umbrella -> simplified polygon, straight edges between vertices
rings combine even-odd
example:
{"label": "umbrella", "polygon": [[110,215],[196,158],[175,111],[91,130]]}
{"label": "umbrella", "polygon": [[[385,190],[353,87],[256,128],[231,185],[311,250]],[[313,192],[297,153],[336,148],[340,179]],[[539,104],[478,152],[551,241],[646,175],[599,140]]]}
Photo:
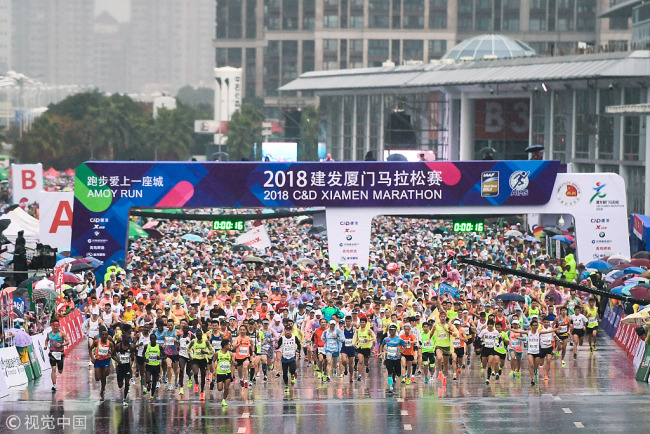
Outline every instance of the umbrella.
{"label": "umbrella", "polygon": [[[645,284],[649,282],[648,279],[637,276],[631,278],[623,281],[625,285],[634,284],[641,284],[641,283]],[[621,278],[624,279],[625,277]]]}
{"label": "umbrella", "polygon": [[650,259],[650,252],[646,251],[638,251],[640,252],[636,252],[633,256],[633,258],[640,259]]}
{"label": "umbrella", "polygon": [[408,161],[407,156],[406,158],[403,154],[397,153],[393,154],[392,154],[387,157],[386,161],[397,162],[403,162]]}
{"label": "umbrella", "polygon": [[544,146],[540,144],[534,144],[536,145],[532,145],[526,148],[525,148],[524,152],[531,153],[540,151],[544,149]]}
{"label": "umbrella", "polygon": [[630,258],[627,256],[620,254],[616,254],[608,257],[608,260],[621,260],[627,262],[625,263],[630,262]]}
{"label": "umbrella", "polygon": [[[76,285],[82,283],[82,282],[77,276],[72,273],[68,272],[64,272],[64,282],[65,284]],[[49,279],[53,281],[55,281],[55,277],[52,275]]]}
{"label": "umbrella", "polygon": [[163,238],[163,234],[158,229],[152,228],[144,228],[143,230],[148,234],[151,239],[161,239]]}
{"label": "umbrella", "polygon": [[647,320],[650,318],[650,311],[644,310],[627,316],[620,321],[621,324],[625,324],[638,326],[645,325]]}
{"label": "umbrella", "polygon": [[605,261],[597,260],[599,261],[592,261],[587,263],[586,267],[588,268],[592,268],[595,270],[608,270],[612,268],[610,264]]}
{"label": "umbrella", "polygon": [[322,226],[313,226],[309,229],[308,234],[320,234],[324,232],[326,232],[326,228]]}
{"label": "umbrella", "polygon": [[636,258],[632,258],[630,262],[630,265],[636,267],[643,267],[650,268],[650,259]]}
{"label": "umbrella", "polygon": [[525,297],[519,294],[515,293],[503,293],[505,294],[501,294],[496,297],[496,300],[501,300],[505,302],[515,301],[516,302],[525,301]]}
{"label": "umbrella", "polygon": [[634,285],[630,290],[630,295],[635,298],[643,300],[647,300],[650,301],[650,284],[644,283]]}
{"label": "umbrella", "polygon": [[639,267],[629,267],[624,269],[624,273],[627,274],[640,274],[647,270],[645,270]]}
{"label": "umbrella", "polygon": [[300,258],[297,262],[298,264],[311,266],[315,266],[316,264],[317,263],[313,260],[309,258]]}
{"label": "umbrella", "polygon": [[158,224],[159,222],[156,220],[150,220],[142,226],[144,228],[142,229],[146,229],[155,228]]}
{"label": "umbrella", "polygon": [[203,242],[204,240],[201,236],[194,234],[189,233],[187,234],[186,234],[181,237],[183,240],[197,242]]}
{"label": "umbrella", "polygon": [[445,227],[436,227],[432,232],[433,234],[446,235],[448,231],[447,230]]}
{"label": "umbrella", "polygon": [[215,152],[217,153],[213,153],[210,158],[210,161],[228,161],[229,159],[229,154],[225,152]]}
{"label": "umbrella", "polygon": [[531,236],[526,236],[524,239],[525,241],[533,243],[539,242],[539,239],[535,237]]}
{"label": "umbrella", "polygon": [[609,263],[612,265],[616,266],[629,264],[629,260],[618,258],[608,258],[607,261]]}
{"label": "umbrella", "polygon": [[485,154],[489,153],[493,154],[497,152],[496,151],[493,147],[489,146],[485,147],[484,147],[478,152],[481,154]]}
{"label": "umbrella", "polygon": [[41,279],[41,277],[37,277],[35,276],[25,280],[18,285],[18,288],[27,288],[30,283],[35,282]]}
{"label": "umbrella", "polygon": [[72,262],[69,263],[73,265],[76,264],[91,264],[91,262],[89,259],[83,258],[72,258],[75,260]]}
{"label": "umbrella", "polygon": [[34,289],[33,294],[34,301],[35,300],[42,300],[50,298],[58,298],[59,294],[55,291],[52,289],[42,288],[38,288],[40,289]]}
{"label": "umbrella", "polygon": [[89,260],[91,264],[92,264],[94,268],[98,268],[99,266],[103,265],[104,262],[100,260],[90,256],[87,256],[85,259]]}
{"label": "umbrella", "polygon": [[89,263],[78,263],[74,264],[71,264],[69,270],[69,271],[73,273],[77,273],[85,271],[94,269],[93,265]]}
{"label": "umbrella", "polygon": [[543,230],[544,233],[550,236],[561,235],[563,235],[562,234],[561,230],[555,227],[545,227]]}
{"label": "umbrella", "polygon": [[311,224],[313,224],[313,218],[311,217],[303,217],[298,221],[298,225]]}
{"label": "umbrella", "polygon": [[75,261],[75,258],[65,257],[64,258],[57,261],[55,265],[55,268],[65,264],[70,263]]}
{"label": "umbrella", "polygon": [[520,231],[516,230],[509,230],[504,233],[504,235],[507,237],[521,237],[522,235],[522,233]]}
{"label": "umbrella", "polygon": [[604,270],[611,269],[613,265],[611,265],[605,261],[599,260],[595,260],[597,261],[592,261],[586,264],[586,267],[598,270]]}
{"label": "umbrella", "polygon": [[49,289],[53,290],[54,288],[54,282],[46,278],[44,278],[34,283],[33,287],[35,290],[38,289]]}
{"label": "umbrella", "polygon": [[9,333],[13,334],[14,342],[15,347],[26,347],[33,344],[31,336],[25,331],[21,329],[12,328],[5,331]]}
{"label": "umbrella", "polygon": [[234,252],[250,251],[254,249],[253,248],[249,246],[241,244],[234,244],[231,248],[230,250]]}
{"label": "umbrella", "polygon": [[627,285],[623,286],[618,286],[609,291],[613,294],[629,296],[631,296],[629,291],[634,286],[632,285]]}
{"label": "umbrella", "polygon": [[137,224],[133,222],[129,222],[129,239],[145,238],[149,238],[149,235],[145,232],[143,228]]}
{"label": "umbrella", "polygon": [[262,258],[251,255],[247,255],[242,261],[242,262],[247,263],[251,263],[264,264],[266,263],[264,259]]}
{"label": "umbrella", "polygon": [[562,243],[570,244],[573,242],[566,237],[568,236],[562,235],[556,235],[551,237],[552,240],[558,240]]}
{"label": "umbrella", "polygon": [[613,270],[606,274],[605,279],[607,281],[611,283],[615,280],[624,276],[624,274],[623,270],[615,269],[617,270]]}

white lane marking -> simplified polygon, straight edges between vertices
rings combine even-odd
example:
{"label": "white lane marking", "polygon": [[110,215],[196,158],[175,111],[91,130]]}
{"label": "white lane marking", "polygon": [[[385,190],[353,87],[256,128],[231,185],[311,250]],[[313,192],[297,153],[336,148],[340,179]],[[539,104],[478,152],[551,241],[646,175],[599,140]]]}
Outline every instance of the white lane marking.
{"label": "white lane marking", "polygon": [[571,414],[572,412],[573,411],[569,408],[562,408],[562,410],[563,410],[565,414]]}
{"label": "white lane marking", "polygon": [[401,415],[404,416],[408,416],[408,411],[406,410],[401,410]]}
{"label": "white lane marking", "polygon": [[574,422],[575,427],[578,428],[584,428],[584,425],[580,422]]}
{"label": "white lane marking", "polygon": [[248,418],[250,417],[250,413],[242,413],[242,416],[240,417],[244,418]]}
{"label": "white lane marking", "polygon": [[412,428],[411,424],[404,424],[404,430],[407,431],[411,431],[412,429]]}
{"label": "white lane marking", "polygon": [[555,396],[552,398],[556,401],[561,401],[561,398],[559,396]]}

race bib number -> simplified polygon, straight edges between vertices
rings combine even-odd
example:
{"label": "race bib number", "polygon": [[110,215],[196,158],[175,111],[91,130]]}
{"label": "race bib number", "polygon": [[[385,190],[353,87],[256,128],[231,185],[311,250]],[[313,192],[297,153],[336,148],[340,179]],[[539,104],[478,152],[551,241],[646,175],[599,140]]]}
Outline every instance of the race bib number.
{"label": "race bib number", "polygon": [[61,360],[62,356],[62,352],[55,351],[57,352],[52,352],[50,353],[54,359],[58,361]]}
{"label": "race bib number", "polygon": [[360,345],[366,345],[368,340],[366,339],[368,338],[359,338],[358,341]]}
{"label": "race bib number", "polygon": [[559,329],[560,333],[566,333],[568,330],[568,326],[564,325],[561,325]]}
{"label": "race bib number", "polygon": [[459,347],[461,346],[461,342],[460,339],[455,339],[453,343],[454,347]]}
{"label": "race bib number", "polygon": [[595,325],[597,322],[597,318],[595,317],[590,317],[588,320],[588,325]]}
{"label": "race bib number", "polygon": [[130,354],[120,354],[119,360],[121,364],[126,364],[130,363],[131,359]]}
{"label": "race bib number", "polygon": [[238,354],[241,356],[248,356],[249,352],[249,350],[248,346],[240,346],[238,350]]}
{"label": "race bib number", "polygon": [[187,358],[188,356],[187,347],[181,347],[179,351],[179,355]]}
{"label": "race bib number", "polygon": [[296,346],[294,345],[289,345],[283,348],[282,357],[286,359],[291,359],[295,357],[296,353]]}
{"label": "race bib number", "polygon": [[267,343],[265,343],[262,347],[263,351],[267,352],[271,347],[271,345]]}
{"label": "race bib number", "polygon": [[345,339],[344,345],[347,347],[351,347],[352,345],[352,343],[353,339]]}
{"label": "race bib number", "polygon": [[109,347],[98,347],[98,351],[97,354],[101,356],[107,356],[109,351]]}
{"label": "race bib number", "polygon": [[319,347],[318,350],[318,354],[323,354],[324,356],[325,352],[325,348],[323,347]]}
{"label": "race bib number", "polygon": [[428,341],[423,343],[423,349],[432,349],[433,347],[433,345],[431,341]]}
{"label": "race bib number", "polygon": [[219,351],[222,347],[222,341],[214,341],[213,344],[213,348],[216,350],[214,351]]}
{"label": "race bib number", "polygon": [[150,360],[148,361],[154,362],[158,360],[158,354],[154,353],[150,353],[148,359]]}
{"label": "race bib number", "polygon": [[575,302],[570,302],[568,303],[568,307],[570,310],[574,310],[575,306],[576,306]]}
{"label": "race bib number", "polygon": [[520,340],[518,339],[513,339],[511,342],[511,346],[513,347],[517,347],[520,346]]}
{"label": "race bib number", "polygon": [[168,346],[173,346],[175,342],[175,338],[173,337],[166,337],[165,340],[165,345]]}
{"label": "race bib number", "polygon": [[398,348],[396,347],[390,346],[386,348],[386,353],[387,357],[397,357],[398,355]]}
{"label": "race bib number", "polygon": [[231,366],[232,365],[228,362],[220,362],[219,365],[219,370],[222,371],[229,371]]}
{"label": "race bib number", "polygon": [[443,340],[447,338],[447,333],[441,333],[438,335],[438,339],[439,339]]}

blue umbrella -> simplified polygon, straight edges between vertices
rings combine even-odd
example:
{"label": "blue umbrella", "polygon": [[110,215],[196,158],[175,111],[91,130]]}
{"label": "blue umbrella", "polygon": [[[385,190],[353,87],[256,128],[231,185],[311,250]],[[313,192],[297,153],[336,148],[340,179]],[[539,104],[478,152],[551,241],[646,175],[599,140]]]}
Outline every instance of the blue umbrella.
{"label": "blue umbrella", "polygon": [[573,242],[563,235],[556,235],[551,238],[553,240],[558,240],[563,243],[570,244]]}
{"label": "blue umbrella", "polygon": [[624,269],[624,274],[640,274],[644,272],[645,270],[639,267],[629,267]]}
{"label": "blue umbrella", "polygon": [[598,270],[609,269],[613,268],[612,265],[605,261],[601,260],[596,260],[590,262],[586,264],[586,267]]}
{"label": "blue umbrella", "polygon": [[610,291],[611,293],[620,295],[631,296],[630,291],[630,289],[636,286],[637,285],[631,284],[633,285],[629,285],[619,286],[615,288]]}
{"label": "blue umbrella", "polygon": [[89,260],[91,265],[94,267],[92,268],[97,268],[102,265],[103,265],[104,262],[100,260],[90,256],[88,256],[84,258],[88,260]]}
{"label": "blue umbrella", "polygon": [[64,265],[68,263],[73,262],[76,260],[75,258],[65,257],[64,258],[57,261],[55,265],[55,267],[60,267],[58,266]]}
{"label": "blue umbrella", "polygon": [[539,242],[541,241],[537,238],[532,236],[526,236],[524,239],[525,241],[530,242]]}
{"label": "blue umbrella", "polygon": [[505,294],[501,294],[496,297],[496,300],[503,300],[504,302],[508,302],[513,301],[517,302],[521,301],[525,301],[525,297],[519,294],[513,293],[503,293]]}
{"label": "blue umbrella", "polygon": [[203,238],[198,235],[187,233],[189,234],[186,234],[181,237],[183,240],[197,242],[202,242],[204,241]]}

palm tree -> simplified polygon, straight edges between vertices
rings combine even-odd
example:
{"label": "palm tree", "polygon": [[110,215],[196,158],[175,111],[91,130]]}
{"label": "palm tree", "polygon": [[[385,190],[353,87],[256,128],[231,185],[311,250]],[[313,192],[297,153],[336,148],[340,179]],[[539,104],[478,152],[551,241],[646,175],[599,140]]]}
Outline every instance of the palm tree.
{"label": "palm tree", "polygon": [[63,144],[61,128],[50,116],[44,115],[35,120],[30,131],[23,136],[18,145],[14,147],[14,155],[22,162],[41,162],[45,165],[51,165],[53,161],[62,156],[63,152]]}
{"label": "palm tree", "polygon": [[193,128],[184,118],[180,110],[176,109],[175,110],[159,109],[157,117],[150,126],[151,145],[153,149],[155,160],[183,160],[187,158],[194,141],[192,135]]}
{"label": "palm tree", "polygon": [[228,124],[227,131],[228,138],[227,139],[228,151],[231,161],[241,160],[246,157],[250,158],[252,156],[254,143],[261,143],[263,139],[261,132],[261,122],[264,117],[260,110],[251,104],[243,104],[240,110],[233,114]]}

